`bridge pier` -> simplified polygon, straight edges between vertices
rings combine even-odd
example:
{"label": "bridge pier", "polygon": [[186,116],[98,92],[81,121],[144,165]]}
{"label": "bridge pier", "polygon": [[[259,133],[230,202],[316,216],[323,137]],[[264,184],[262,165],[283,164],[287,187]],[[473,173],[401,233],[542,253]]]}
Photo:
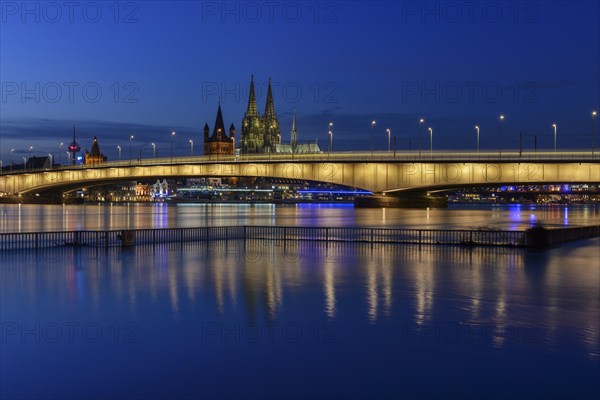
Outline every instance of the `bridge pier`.
{"label": "bridge pier", "polygon": [[432,196],[422,192],[409,192],[411,193],[393,194],[377,194],[367,197],[362,197],[355,199],[354,206],[357,208],[448,208],[448,202],[446,197]]}

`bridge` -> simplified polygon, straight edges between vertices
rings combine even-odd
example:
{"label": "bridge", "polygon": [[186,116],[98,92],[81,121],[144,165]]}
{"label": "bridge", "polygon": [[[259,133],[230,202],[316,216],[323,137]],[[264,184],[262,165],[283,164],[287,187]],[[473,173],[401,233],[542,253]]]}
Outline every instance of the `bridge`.
{"label": "bridge", "polygon": [[0,175],[0,193],[8,195],[63,193],[82,188],[126,181],[192,177],[268,177],[299,180],[308,180],[349,186],[377,193],[390,193],[402,191],[433,191],[448,188],[457,188],[474,186],[516,184],[581,183],[600,184],[600,155],[587,151],[533,152],[462,152],[440,151],[431,153],[401,152],[343,152],[312,154],[270,154],[235,156],[210,156],[162,158],[107,162],[92,166],[64,166],[38,170],[3,171]]}

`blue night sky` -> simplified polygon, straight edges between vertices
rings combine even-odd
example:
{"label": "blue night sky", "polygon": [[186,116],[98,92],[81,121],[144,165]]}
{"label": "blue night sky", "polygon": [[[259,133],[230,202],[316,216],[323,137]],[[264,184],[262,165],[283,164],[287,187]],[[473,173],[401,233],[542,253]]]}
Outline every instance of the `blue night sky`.
{"label": "blue night sky", "polygon": [[134,157],[141,147],[144,158],[151,155],[151,142],[157,143],[159,156],[169,152],[171,130],[176,130],[175,154],[189,154],[189,138],[196,142],[196,155],[201,153],[203,124],[213,125],[220,96],[226,125],[235,123],[238,142],[251,74],[255,76],[260,111],[264,109],[267,79],[273,79],[275,104],[282,126],[282,141],[290,141],[292,111],[296,109],[300,141],[316,139],[326,149],[328,121],[334,122],[334,149],[339,150],[370,149],[370,120],[377,120],[374,149],[387,149],[387,127],[397,139],[398,149],[407,149],[410,137],[416,148],[419,117],[426,120],[423,128],[433,127],[434,149],[475,149],[475,125],[481,125],[481,148],[498,148],[499,114],[505,114],[503,147],[517,149],[519,132],[523,132],[526,148],[532,148],[535,134],[540,147],[551,148],[553,141],[552,123],[558,123],[558,148],[591,149],[592,110],[600,110],[600,5],[597,1],[451,2],[224,2],[219,1],[59,2],[53,3],[0,1],[0,59],[1,100],[0,109],[0,157],[7,165],[12,147],[16,163],[33,146],[32,156],[58,152],[60,142],[71,141],[73,120],[77,122],[78,142],[87,149],[96,134],[102,151],[114,161],[120,144],[128,158],[129,136],[134,134]]}

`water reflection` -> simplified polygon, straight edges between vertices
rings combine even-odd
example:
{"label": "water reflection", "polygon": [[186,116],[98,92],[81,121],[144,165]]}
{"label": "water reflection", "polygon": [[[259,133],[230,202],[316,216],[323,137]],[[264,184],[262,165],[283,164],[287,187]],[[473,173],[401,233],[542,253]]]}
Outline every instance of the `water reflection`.
{"label": "water reflection", "polygon": [[3,319],[20,318],[59,318],[65,315],[99,315],[126,310],[133,317],[142,321],[154,310],[164,310],[164,305],[168,306],[170,318],[175,321],[192,316],[198,307],[208,314],[228,318],[234,316],[253,321],[275,321],[292,312],[339,321],[359,319],[369,324],[407,324],[428,329],[437,324],[450,322],[489,329],[495,347],[502,348],[515,330],[524,327],[539,330],[539,340],[549,347],[564,345],[564,335],[571,336],[589,357],[599,356],[599,266],[590,264],[589,260],[598,255],[599,240],[582,247],[574,246],[542,253],[532,253],[521,250],[479,248],[301,243],[258,241],[236,241],[139,247],[129,251],[88,249],[50,250],[38,253],[18,252],[0,254],[0,282]]}
{"label": "water reflection", "polygon": [[330,205],[308,204],[297,205],[201,204],[177,205],[136,203],[132,204],[43,205],[0,205],[0,232],[59,231],[109,229],[252,225],[313,226],[363,226],[441,228],[461,228],[488,227],[502,229],[524,229],[538,221],[551,226],[600,224],[600,205],[539,207],[535,205],[477,206],[453,206],[448,209],[356,209],[351,205]]}

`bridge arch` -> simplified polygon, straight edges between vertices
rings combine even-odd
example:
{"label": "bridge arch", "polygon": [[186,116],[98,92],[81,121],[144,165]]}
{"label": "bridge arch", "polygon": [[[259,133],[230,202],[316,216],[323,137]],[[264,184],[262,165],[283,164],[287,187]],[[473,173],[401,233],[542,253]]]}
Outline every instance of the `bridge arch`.
{"label": "bridge arch", "polygon": [[0,192],[11,194],[37,193],[64,188],[86,187],[123,181],[185,177],[265,177],[306,180],[343,185],[366,190],[376,193],[393,193],[403,191],[425,191],[441,188],[483,185],[564,183],[600,183],[600,163],[563,161],[529,162],[504,161],[500,162],[405,162],[398,160],[365,162],[356,160],[314,161],[296,160],[268,162],[270,161],[227,161],[223,162],[205,161],[191,163],[161,164],[148,165],[142,164],[107,163],[99,166],[66,168],[62,169],[6,174],[0,175]]}

